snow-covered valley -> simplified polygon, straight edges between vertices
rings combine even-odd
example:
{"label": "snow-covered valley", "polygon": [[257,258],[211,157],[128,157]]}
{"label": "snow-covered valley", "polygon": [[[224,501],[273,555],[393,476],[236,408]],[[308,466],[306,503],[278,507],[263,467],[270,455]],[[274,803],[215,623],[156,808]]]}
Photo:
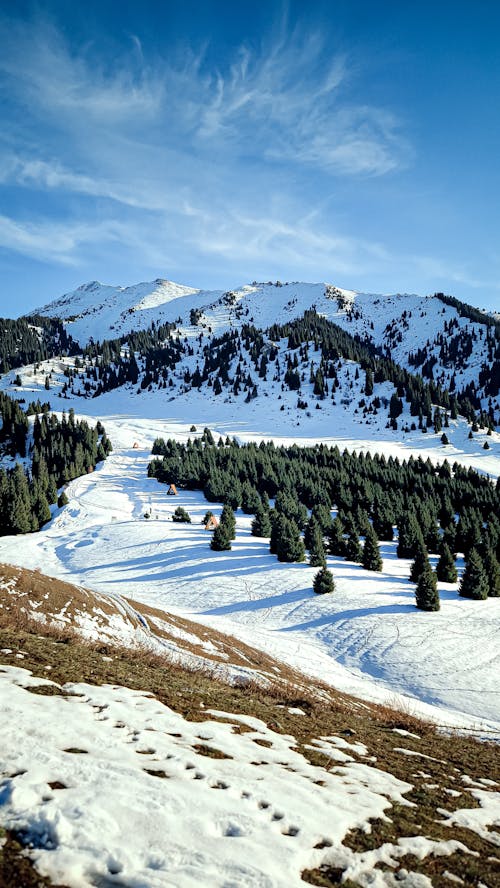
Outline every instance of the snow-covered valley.
{"label": "snow-covered valley", "polygon": [[[310,675],[317,676],[352,694],[386,702],[400,695],[409,696],[415,709],[442,723],[468,724],[476,728],[500,729],[500,702],[498,692],[498,633],[500,629],[500,611],[497,598],[477,603],[458,598],[456,585],[440,584],[441,612],[425,615],[414,608],[414,586],[407,580],[410,561],[395,558],[395,543],[383,543],[384,573],[375,575],[339,558],[328,557],[338,588],[333,596],[315,596],[311,589],[315,570],[305,564],[281,565],[269,553],[267,541],[250,536],[250,517],[237,512],[237,539],[230,553],[212,552],[201,519],[209,505],[200,492],[181,491],[173,503],[164,486],[146,476],[151,447],[157,435],[185,440],[191,435],[190,424],[179,421],[110,415],[101,413],[115,450],[96,472],[73,481],[68,488],[69,502],[39,534],[0,538],[0,560],[36,569],[98,591],[124,595],[206,623],[256,645]],[[171,522],[173,508],[180,503],[193,516],[191,526]],[[380,448],[381,443],[350,440],[343,442],[350,446]],[[222,422],[213,427],[215,433],[235,432]],[[274,418],[270,416],[265,430],[271,438]],[[245,437],[259,438],[258,432],[251,433],[247,419]],[[496,457],[477,455],[477,460],[488,459],[488,468]],[[439,446],[427,453],[439,459]]]}

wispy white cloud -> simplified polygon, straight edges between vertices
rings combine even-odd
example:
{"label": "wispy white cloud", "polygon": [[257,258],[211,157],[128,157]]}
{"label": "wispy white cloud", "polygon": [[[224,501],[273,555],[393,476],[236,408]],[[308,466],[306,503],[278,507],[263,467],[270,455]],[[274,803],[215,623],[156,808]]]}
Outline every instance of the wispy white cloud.
{"label": "wispy white cloud", "polygon": [[247,153],[257,150],[264,157],[307,165],[333,174],[350,175],[362,174],[381,175],[408,162],[411,156],[410,144],[404,139],[396,116],[385,109],[351,102],[346,97],[348,83],[352,78],[348,59],[344,56],[329,57],[324,39],[318,34],[301,35],[296,31],[290,38],[261,49],[260,54],[241,48],[237,62],[224,74],[219,73],[198,83],[203,96],[198,136],[207,140],[220,137],[232,146],[244,142]]}
{"label": "wispy white cloud", "polygon": [[118,223],[105,221],[99,224],[49,222],[44,219],[28,223],[19,221],[0,214],[0,248],[11,250],[26,256],[46,262],[55,262],[59,264],[78,265],[81,249],[93,244],[103,244],[122,240],[125,230]]}
{"label": "wispy white cloud", "polygon": [[207,65],[205,51],[187,51],[175,61],[170,58],[145,59],[139,39],[131,36],[129,52],[112,59],[97,57],[93,46],[72,51],[59,32],[45,20],[29,27],[4,22],[0,26],[0,40],[6,51],[0,56],[0,70],[13,92],[34,117],[50,116],[59,130],[67,128],[94,141],[99,134],[104,136],[117,127],[151,127],[150,133],[141,131],[140,140],[157,141],[160,131],[169,145],[184,140],[183,148],[196,154],[219,151],[224,155],[242,155],[308,165],[332,173],[381,175],[408,161],[409,147],[401,136],[399,120],[385,109],[352,102],[346,97],[352,75],[347,57],[331,54],[321,34],[300,29],[269,39],[256,51],[242,45],[235,53],[235,59],[217,71]]}
{"label": "wispy white cloud", "polygon": [[[349,275],[390,261],[382,245],[344,234],[318,210],[311,212],[312,199],[293,192],[293,176],[311,176],[311,193],[334,192],[336,177],[380,177],[408,162],[411,151],[401,134],[401,123],[391,111],[349,99],[354,69],[348,56],[331,54],[322,33],[283,26],[257,49],[241,46],[228,63],[216,70],[208,64],[208,48],[146,59],[139,37],[130,34],[129,47],[108,58],[93,44],[76,48],[46,19],[28,23],[0,21],[0,87],[9,98],[9,112],[0,141],[0,182],[21,189],[25,205],[31,192],[37,197],[32,222],[18,221],[14,210],[0,218],[0,246],[44,261],[79,265],[94,255],[104,243],[115,258],[127,252],[139,256],[144,266],[160,268],[190,263],[218,262],[227,267],[285,267],[309,269],[313,277],[327,272]],[[48,195],[46,219],[41,216],[40,193]]]}
{"label": "wispy white cloud", "polygon": [[51,116],[59,114],[82,118],[88,123],[92,121],[113,124],[123,119],[148,118],[157,113],[163,101],[163,81],[146,66],[137,64],[133,50],[110,66],[109,59],[97,60],[90,46],[73,53],[61,33],[46,19],[31,23],[2,19],[0,23],[0,42],[2,49],[0,56],[0,71],[8,80],[11,91],[34,113]]}

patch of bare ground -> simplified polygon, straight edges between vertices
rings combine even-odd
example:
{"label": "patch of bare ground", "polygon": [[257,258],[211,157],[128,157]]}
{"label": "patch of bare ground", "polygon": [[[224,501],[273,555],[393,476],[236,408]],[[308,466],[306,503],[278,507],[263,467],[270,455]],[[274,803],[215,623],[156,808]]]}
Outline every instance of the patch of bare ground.
{"label": "patch of bare ground", "polygon": [[[341,747],[356,762],[372,765],[410,784],[412,788],[405,796],[410,805],[394,804],[387,810],[387,819],[372,821],[368,830],[353,830],[346,835],[342,846],[345,853],[361,854],[415,835],[436,842],[459,841],[467,849],[444,856],[428,854],[421,860],[407,854],[398,858],[391,870],[395,875],[407,871],[425,874],[437,888],[452,884],[450,874],[466,885],[500,886],[498,850],[493,832],[480,835],[471,829],[445,825],[446,812],[479,807],[474,792],[479,785],[486,792],[500,789],[499,747],[493,742],[480,742],[468,736],[445,734],[410,713],[361,702],[323,686],[266,657],[266,667],[276,680],[264,684],[259,676],[240,685],[221,680],[220,671],[210,666],[190,669],[157,654],[82,641],[74,629],[56,627],[10,616],[0,609],[0,648],[11,653],[0,654],[2,662],[28,668],[36,676],[49,678],[59,686],[54,693],[71,693],[66,683],[77,682],[123,686],[146,692],[190,720],[214,719],[212,710],[258,717],[274,731],[293,735],[303,756],[319,767],[331,772],[345,768],[319,748],[310,748],[318,738],[338,737],[351,745]],[[338,861],[330,860],[329,865],[301,874],[305,883],[327,886],[355,884],[344,878],[345,871]],[[206,744],[200,744],[201,755],[218,755]],[[45,882],[25,882],[27,888]],[[332,817],[336,805],[332,798]],[[231,721],[227,714],[220,720]]]}
{"label": "patch of bare ground", "polygon": [[0,827],[0,888],[50,888],[65,888],[61,885],[55,885],[37,873],[30,858],[25,854],[22,842],[13,831],[3,831]]}

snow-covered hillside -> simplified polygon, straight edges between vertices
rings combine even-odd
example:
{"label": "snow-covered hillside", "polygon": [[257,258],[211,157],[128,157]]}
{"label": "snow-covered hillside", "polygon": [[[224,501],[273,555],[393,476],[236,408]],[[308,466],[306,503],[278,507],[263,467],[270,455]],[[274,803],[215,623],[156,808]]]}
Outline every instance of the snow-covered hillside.
{"label": "snow-covered hillside", "polygon": [[[73,481],[68,488],[69,502],[40,533],[0,538],[0,561],[37,569],[103,593],[118,593],[227,632],[307,673],[324,679],[345,691],[387,703],[395,694],[408,695],[413,705],[431,718],[455,724],[500,726],[497,686],[497,639],[500,611],[498,598],[474,603],[458,597],[456,584],[440,584],[441,610],[437,615],[417,612],[414,603],[414,586],[407,580],[410,561],[395,558],[395,543],[383,544],[384,570],[379,576],[338,558],[328,557],[338,587],[334,596],[315,596],[311,589],[315,570],[306,564],[280,565],[269,552],[268,541],[250,536],[250,517],[238,512],[238,535],[232,553],[212,553],[200,519],[208,507],[220,511],[196,491],[182,491],[173,503],[164,486],[146,476],[152,442],[159,436],[186,439],[193,435],[190,424],[196,413],[203,415],[203,403],[173,402],[169,420],[154,394],[131,403],[123,394],[112,393],[85,404],[95,410],[99,405],[115,450],[97,471]],[[264,437],[278,439],[275,415],[247,414],[243,437],[258,440]],[[322,436],[315,438],[374,452],[384,450],[384,443]],[[170,521],[174,507],[180,503],[192,515],[193,525],[179,525]],[[236,420],[227,416],[212,427],[215,434],[234,433]],[[429,442],[425,454],[442,461],[439,444]],[[389,444],[386,453],[411,455],[412,448]],[[500,474],[499,456],[476,457],[489,459],[488,467]],[[159,412],[139,416],[136,410],[148,404]],[[301,440],[292,424],[288,441]],[[181,419],[189,408],[189,419]]]}
{"label": "snow-covered hillside", "polygon": [[148,328],[153,322],[157,324],[173,320],[191,308],[220,297],[220,292],[212,294],[162,279],[126,287],[108,285],[93,281],[83,285],[37,310],[36,314],[61,318],[74,339],[83,344],[91,339],[98,340],[120,336],[134,330]]}
{"label": "snow-covered hillside", "polygon": [[444,303],[439,297],[404,294],[387,295],[360,293],[323,283],[253,283],[226,292],[198,290],[158,278],[152,282],[126,287],[115,287],[91,282],[41,308],[38,313],[61,318],[72,337],[83,345],[91,339],[113,338],[166,322],[178,323],[183,335],[219,335],[249,323],[262,330],[298,318],[311,307],[350,333],[375,346],[402,366],[456,392],[467,391],[474,385],[484,407],[499,411],[498,386],[485,383],[484,372],[498,356],[498,330],[486,324],[492,318],[484,314],[485,323],[462,316],[454,305]]}

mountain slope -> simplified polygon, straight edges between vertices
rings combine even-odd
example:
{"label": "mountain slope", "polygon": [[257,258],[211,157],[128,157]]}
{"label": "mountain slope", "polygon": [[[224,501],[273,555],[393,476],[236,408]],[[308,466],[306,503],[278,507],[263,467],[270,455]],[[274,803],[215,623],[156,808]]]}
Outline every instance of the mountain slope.
{"label": "mountain slope", "polygon": [[64,321],[67,332],[82,345],[94,341],[112,338],[168,322],[178,324],[182,336],[192,337],[202,332],[207,336],[223,334],[249,323],[261,330],[296,319],[312,308],[353,335],[370,344],[405,368],[456,392],[465,393],[497,418],[500,411],[500,326],[489,316],[442,295],[424,297],[406,294],[384,295],[360,293],[321,283],[256,283],[225,292],[198,290],[161,279],[128,287],[112,287],[94,282],[85,285],[40,309],[39,314],[57,317]]}

